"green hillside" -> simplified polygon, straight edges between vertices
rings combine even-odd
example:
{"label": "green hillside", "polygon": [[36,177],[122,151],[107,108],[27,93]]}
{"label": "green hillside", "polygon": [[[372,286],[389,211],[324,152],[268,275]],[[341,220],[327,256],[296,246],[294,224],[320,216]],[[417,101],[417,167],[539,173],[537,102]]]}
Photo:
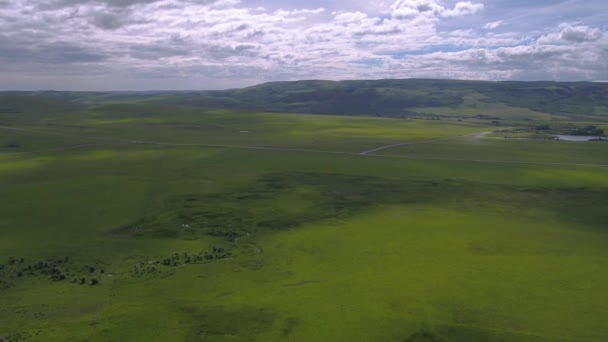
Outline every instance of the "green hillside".
{"label": "green hillside", "polygon": [[350,81],[335,82],[327,81],[305,81],[268,83],[242,89],[180,94],[168,94],[164,96],[146,97],[147,101],[217,108],[245,109],[278,112],[348,115],[383,116],[419,116],[424,113],[438,115],[442,115],[440,108],[450,108],[457,111],[470,111],[456,116],[474,116],[506,118],[503,114],[494,112],[503,107],[523,108],[536,113],[530,118],[541,118],[543,113],[569,118],[600,117],[608,115],[608,85],[600,83],[508,82],[491,82],[407,79],[402,80]]}
{"label": "green hillside", "polygon": [[567,83],[549,82],[498,82],[416,79],[388,80],[334,81],[316,81],[272,82],[246,88],[217,91],[167,91],[145,92],[39,92],[18,94],[50,97],[74,103],[93,105],[117,103],[145,103],[271,112],[371,116],[408,117],[430,117],[475,118],[491,120],[608,120],[608,84],[584,82]]}

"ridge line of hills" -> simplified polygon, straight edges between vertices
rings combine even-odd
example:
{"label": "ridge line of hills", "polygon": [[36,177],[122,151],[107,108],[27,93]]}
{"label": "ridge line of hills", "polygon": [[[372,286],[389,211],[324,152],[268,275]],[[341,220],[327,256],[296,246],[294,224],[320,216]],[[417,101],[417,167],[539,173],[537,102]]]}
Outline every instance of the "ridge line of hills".
{"label": "ridge line of hills", "polygon": [[202,108],[291,113],[346,115],[402,117],[475,117],[491,119],[503,119],[521,108],[520,119],[527,119],[602,120],[608,119],[608,83],[592,82],[515,81],[476,81],[421,79],[383,79],[375,80],[331,81],[315,80],[271,82],[238,89],[194,91],[129,91],[125,92],[63,91],[10,91],[0,92],[0,111],[10,110],[11,102],[20,102],[19,98],[34,96],[48,102],[50,98],[69,104],[91,106],[127,104],[175,105]]}

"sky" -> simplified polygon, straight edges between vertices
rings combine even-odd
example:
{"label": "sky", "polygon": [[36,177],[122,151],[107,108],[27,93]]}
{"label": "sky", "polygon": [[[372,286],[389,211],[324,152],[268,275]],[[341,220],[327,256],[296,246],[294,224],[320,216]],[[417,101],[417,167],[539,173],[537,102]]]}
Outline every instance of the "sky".
{"label": "sky", "polygon": [[0,90],[175,90],[236,88],[271,81],[314,79],[444,78],[448,79],[590,81],[608,80],[608,1],[604,0],[379,0],[375,1],[355,0],[74,0],[0,0]]}

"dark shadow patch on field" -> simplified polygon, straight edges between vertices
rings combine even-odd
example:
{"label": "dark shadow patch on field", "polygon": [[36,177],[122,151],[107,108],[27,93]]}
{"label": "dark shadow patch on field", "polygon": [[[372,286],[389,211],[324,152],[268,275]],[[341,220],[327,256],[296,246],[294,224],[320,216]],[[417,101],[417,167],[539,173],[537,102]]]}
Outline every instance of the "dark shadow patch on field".
{"label": "dark shadow patch on field", "polygon": [[[485,184],[451,180],[413,181],[354,175],[286,172],[268,174],[245,186],[221,193],[209,194],[195,192],[166,198],[162,209],[112,231],[117,235],[169,238],[197,239],[205,235],[219,237],[238,245],[239,240],[255,233],[281,231],[319,222],[339,222],[381,205],[421,205],[445,206],[465,212],[513,215],[529,219],[546,219],[549,215],[560,221],[573,223],[577,226],[604,227],[608,216],[601,203],[608,203],[608,192],[595,189],[582,188],[524,189],[501,185]],[[483,246],[473,246],[474,252],[495,254],[501,252],[500,248],[488,250]],[[546,213],[539,216],[539,210]]]}
{"label": "dark shadow patch on field", "polygon": [[473,254],[482,255],[498,255],[507,253],[509,249],[502,244],[496,241],[490,241],[483,240],[485,241],[471,241],[468,246],[469,251]]}
{"label": "dark shadow patch on field", "polygon": [[516,334],[502,332],[498,333],[493,331],[471,326],[438,325],[438,326],[420,328],[409,336],[402,340],[404,342],[469,342],[473,341],[480,342],[506,342],[512,340],[519,340],[520,336]]}
{"label": "dark shadow patch on field", "polygon": [[439,193],[457,193],[454,182],[405,182],[373,177],[332,174],[300,173],[277,173],[263,176],[253,183],[229,192],[214,194],[193,193],[171,197],[165,200],[164,209],[153,215],[146,216],[112,231],[115,235],[196,238],[202,234],[219,237],[235,242],[241,237],[264,231],[279,231],[321,221],[339,221],[378,205],[391,204],[421,203],[429,200],[440,201],[444,198]]}
{"label": "dark shadow patch on field", "polygon": [[413,334],[405,339],[404,342],[447,342],[448,340],[440,336],[436,333],[426,329],[422,329],[417,331]]}
{"label": "dark shadow patch on field", "polygon": [[300,323],[299,319],[295,317],[289,317],[283,322],[282,333],[282,337],[286,337],[292,334],[292,333],[297,327]]}
{"label": "dark shadow patch on field", "polygon": [[534,200],[529,201],[531,206],[539,205],[553,211],[557,219],[561,221],[574,223],[578,226],[599,227],[605,230],[608,219],[608,212],[605,208],[605,204],[608,203],[608,192],[585,188],[580,188],[576,189],[545,189],[526,191],[523,195],[529,198],[533,196]]}
{"label": "dark shadow patch on field", "polygon": [[[476,184],[462,197],[462,201],[456,202],[456,206],[465,210],[475,210],[479,212],[497,213],[516,216],[521,218],[536,219],[540,218],[545,220],[547,216],[539,215],[541,211],[553,217],[555,221],[568,223],[578,228],[588,228],[605,230],[608,219],[608,213],[605,209],[604,203],[608,203],[608,190],[581,187],[575,188],[563,188],[559,187],[551,188],[540,187],[524,189],[500,185],[482,184]],[[488,251],[478,250],[483,253]]]}
{"label": "dark shadow patch on field", "polygon": [[239,267],[240,267],[239,271],[243,269],[251,271],[257,271],[263,269],[265,265],[265,263],[263,259],[247,259],[240,262],[239,263]]}
{"label": "dark shadow patch on field", "polygon": [[192,341],[200,341],[221,339],[252,340],[258,335],[271,328],[277,316],[273,311],[264,308],[250,307],[243,307],[236,309],[229,309],[222,306],[204,307],[187,306],[182,308],[183,312],[190,317],[193,322],[196,322],[187,340]]}
{"label": "dark shadow patch on field", "polygon": [[147,123],[143,124],[143,125],[155,128],[172,129],[188,130],[203,131],[228,131],[229,129],[220,125],[211,123],[200,123],[178,122],[164,122],[160,123]]}
{"label": "dark shadow patch on field", "polygon": [[323,280],[304,280],[306,281],[302,281],[295,283],[284,284],[283,287],[288,287],[286,288],[293,287],[300,287],[305,286],[311,284],[316,284],[326,282]]}

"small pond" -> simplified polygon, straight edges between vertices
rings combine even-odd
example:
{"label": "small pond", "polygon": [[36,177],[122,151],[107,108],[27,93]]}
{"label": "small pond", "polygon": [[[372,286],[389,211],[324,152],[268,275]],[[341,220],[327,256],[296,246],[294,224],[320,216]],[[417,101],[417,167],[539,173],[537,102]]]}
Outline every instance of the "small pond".
{"label": "small pond", "polygon": [[590,141],[594,139],[608,139],[604,137],[594,136],[587,136],[567,135],[557,135],[558,139],[564,141],[575,141],[579,142],[584,141]]}

